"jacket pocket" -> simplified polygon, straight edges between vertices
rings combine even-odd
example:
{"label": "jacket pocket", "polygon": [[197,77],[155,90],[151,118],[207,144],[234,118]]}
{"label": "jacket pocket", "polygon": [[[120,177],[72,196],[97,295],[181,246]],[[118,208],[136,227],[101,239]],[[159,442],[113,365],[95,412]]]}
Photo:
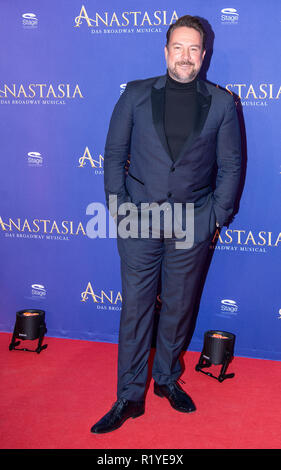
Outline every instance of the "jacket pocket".
{"label": "jacket pocket", "polygon": [[206,185],[204,186],[203,186],[199,188],[192,190],[192,192],[196,192],[207,188],[211,186],[210,185]]}
{"label": "jacket pocket", "polygon": [[128,176],[129,176],[133,179],[137,181],[139,183],[143,185],[145,184],[140,180],[134,176],[130,173],[128,171]]}

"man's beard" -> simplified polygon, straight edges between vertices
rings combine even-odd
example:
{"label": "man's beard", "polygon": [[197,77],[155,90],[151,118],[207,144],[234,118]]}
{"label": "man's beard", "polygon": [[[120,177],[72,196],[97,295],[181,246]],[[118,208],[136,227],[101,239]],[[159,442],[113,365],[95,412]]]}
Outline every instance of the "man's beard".
{"label": "man's beard", "polygon": [[[193,80],[197,75],[198,71],[195,68],[193,63],[184,61],[180,61],[182,62],[176,62],[174,68],[169,70],[172,76],[176,78],[176,80],[180,81],[181,82],[189,82]],[[187,75],[183,72],[182,73],[184,73],[184,79],[179,71],[178,73],[177,68],[178,64],[179,66],[184,65],[189,65],[193,66],[193,67]]]}

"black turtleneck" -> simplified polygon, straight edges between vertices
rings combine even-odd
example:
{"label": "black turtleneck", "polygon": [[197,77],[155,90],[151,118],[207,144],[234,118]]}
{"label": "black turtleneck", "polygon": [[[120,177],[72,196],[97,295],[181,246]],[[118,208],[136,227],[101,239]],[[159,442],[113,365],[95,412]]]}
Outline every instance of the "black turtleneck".
{"label": "black turtleneck", "polygon": [[188,83],[182,83],[172,79],[167,73],[167,78],[165,92],[165,109],[164,126],[167,140],[174,162],[178,156],[183,144],[192,131],[193,130],[196,114],[197,105],[196,98],[196,89],[197,77],[192,81]]}

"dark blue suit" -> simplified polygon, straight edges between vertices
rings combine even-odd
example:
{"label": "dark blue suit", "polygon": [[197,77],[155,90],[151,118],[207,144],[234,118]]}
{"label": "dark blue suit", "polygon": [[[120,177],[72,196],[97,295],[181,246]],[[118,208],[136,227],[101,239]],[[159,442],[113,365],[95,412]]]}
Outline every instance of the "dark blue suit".
{"label": "dark blue suit", "polygon": [[[177,379],[181,373],[179,356],[194,319],[193,315],[195,296],[208,251],[208,247],[217,222],[221,226],[225,225],[232,214],[240,178],[241,158],[240,132],[234,100],[230,94],[202,80],[197,80],[197,112],[193,131],[186,140],[175,162],[171,158],[164,130],[165,89],[166,75],[128,83],[125,91],[116,105],[110,123],[106,144],[104,161],[105,189],[107,202],[110,194],[118,195],[118,206],[124,202],[132,202],[139,208],[142,202],[163,204],[167,202],[194,203],[194,246],[187,250],[175,249],[175,239],[164,237],[162,231],[159,239],[117,238],[121,264],[123,302],[119,338],[118,377],[118,398],[122,397],[132,400],[143,399],[147,374],[147,362],[151,345],[153,318],[158,285],[160,274],[162,283],[161,297],[162,305],[159,322],[156,349],[152,374],[157,383],[164,384]],[[130,153],[130,164],[128,177],[125,173],[125,165]]]}

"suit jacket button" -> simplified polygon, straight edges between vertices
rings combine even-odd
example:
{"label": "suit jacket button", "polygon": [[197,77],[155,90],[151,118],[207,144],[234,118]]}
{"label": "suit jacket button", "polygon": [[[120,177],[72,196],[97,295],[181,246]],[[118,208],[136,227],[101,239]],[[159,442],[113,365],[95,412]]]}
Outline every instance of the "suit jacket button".
{"label": "suit jacket button", "polygon": [[172,193],[170,192],[169,193],[168,191],[167,196],[169,199],[172,195]]}
{"label": "suit jacket button", "polygon": [[173,167],[171,167],[171,172],[174,172],[175,170],[175,168]]}

